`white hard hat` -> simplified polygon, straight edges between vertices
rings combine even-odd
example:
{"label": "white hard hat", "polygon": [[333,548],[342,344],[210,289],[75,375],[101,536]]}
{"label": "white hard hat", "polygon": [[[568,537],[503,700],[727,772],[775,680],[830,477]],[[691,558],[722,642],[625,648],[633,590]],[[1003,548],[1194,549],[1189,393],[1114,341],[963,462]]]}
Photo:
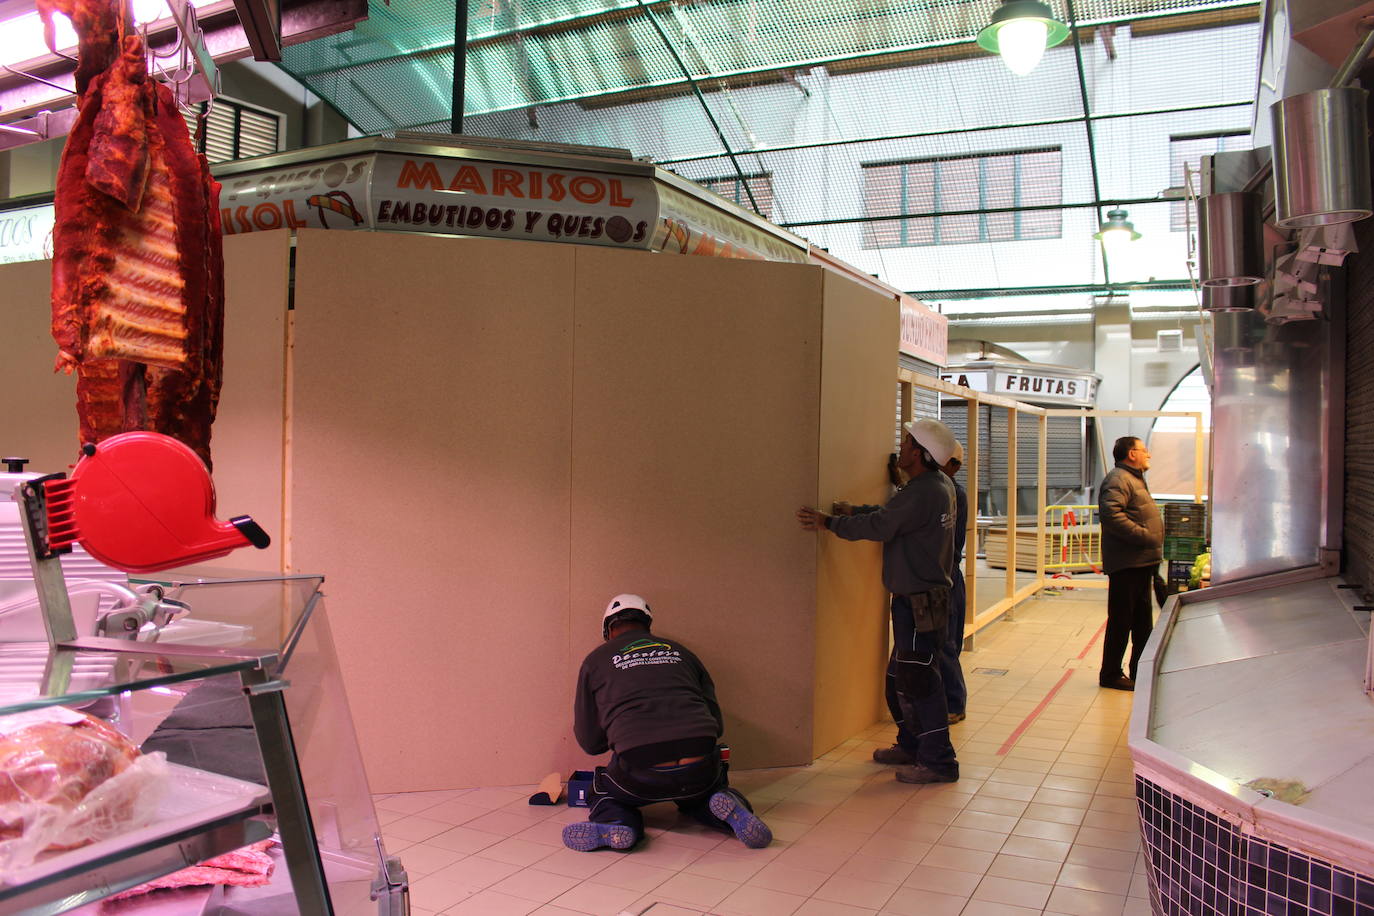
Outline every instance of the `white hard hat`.
{"label": "white hard hat", "polygon": [[948,426],[936,420],[923,418],[904,424],[904,431],[929,453],[937,465],[944,466],[956,453],[956,449],[963,451]]}
{"label": "white hard hat", "polygon": [[646,600],[637,594],[626,593],[615,596],[609,603],[603,615],[603,636],[609,629],[609,622],[612,617],[626,611],[639,611],[652,623],[652,614]]}

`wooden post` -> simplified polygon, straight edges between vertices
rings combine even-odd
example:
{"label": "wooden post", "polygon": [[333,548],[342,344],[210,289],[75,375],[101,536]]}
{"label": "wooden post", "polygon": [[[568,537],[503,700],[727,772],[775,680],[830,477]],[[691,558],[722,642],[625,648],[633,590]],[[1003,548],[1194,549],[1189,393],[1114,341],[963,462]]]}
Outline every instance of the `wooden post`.
{"label": "wooden post", "polygon": [[1204,432],[1202,414],[1199,412],[1194,414],[1195,428],[1195,469],[1194,502],[1202,503],[1205,457],[1204,450]]}
{"label": "wooden post", "polygon": [[965,547],[965,586],[966,606],[964,639],[966,648],[972,649],[972,633],[977,629],[974,625],[977,614],[977,560],[978,538],[977,522],[979,502],[979,402],[975,399],[969,399],[966,404],[967,412],[967,440],[965,448],[966,494],[968,502],[968,524]]}
{"label": "wooden post", "polygon": [[1007,514],[1006,518],[1007,534],[1007,563],[1004,596],[1012,596],[1016,591],[1017,555],[1017,425],[1018,411],[1014,408],[1007,407]]}
{"label": "wooden post", "polygon": [[1036,571],[1036,583],[1039,588],[1043,588],[1045,583],[1046,512],[1047,504],[1047,431],[1048,417],[1042,414],[1037,417],[1038,443],[1038,460],[1037,497],[1038,515],[1036,545],[1037,556]]}

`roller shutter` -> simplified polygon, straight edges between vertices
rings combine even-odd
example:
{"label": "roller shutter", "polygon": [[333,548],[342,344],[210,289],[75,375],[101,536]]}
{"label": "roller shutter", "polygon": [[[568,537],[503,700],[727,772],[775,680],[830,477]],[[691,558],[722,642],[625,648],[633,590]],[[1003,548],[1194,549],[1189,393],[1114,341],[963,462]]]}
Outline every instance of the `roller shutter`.
{"label": "roller shutter", "polygon": [[[912,399],[913,418],[940,418],[938,392],[930,389],[913,386]],[[934,379],[939,378],[939,368],[931,364],[899,352],[899,368],[908,370],[916,374]],[[902,419],[901,382],[897,382],[896,390],[894,448],[900,447]]]}
{"label": "roller shutter", "polygon": [[[1086,432],[1084,421],[1079,417],[1050,417],[1047,427],[1046,485],[1051,488],[1081,489],[1087,485]],[[979,409],[979,470],[981,485],[986,488],[1005,487],[1008,481],[1006,440],[1007,410],[982,405]],[[1033,415],[1018,416],[1017,433],[1017,474],[1019,487],[1035,486],[1038,469],[1038,421]],[[961,441],[967,441],[967,412],[962,401],[945,400],[943,405],[945,421]]]}
{"label": "roller shutter", "polygon": [[[1359,584],[1367,597],[1374,597],[1374,260],[1366,253],[1351,259],[1347,301],[1345,370],[1346,374],[1343,541],[1342,569],[1351,580]],[[1366,220],[1355,224],[1355,236],[1361,252],[1374,251],[1374,221]]]}

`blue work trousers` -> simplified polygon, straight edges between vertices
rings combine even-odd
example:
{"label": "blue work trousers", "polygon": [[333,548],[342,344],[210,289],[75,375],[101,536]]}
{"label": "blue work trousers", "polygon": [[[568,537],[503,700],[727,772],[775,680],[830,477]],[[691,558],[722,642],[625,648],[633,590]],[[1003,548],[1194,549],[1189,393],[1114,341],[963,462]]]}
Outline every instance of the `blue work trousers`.
{"label": "blue work trousers", "polygon": [[748,810],[753,811],[748,799],[728,785],[728,765],[716,752],[694,763],[677,766],[658,766],[631,769],[614,755],[607,766],[597,767],[589,796],[589,821],[627,826],[634,829],[637,843],[644,836],[643,806],[671,800],[683,813],[707,826],[730,833],[731,827],[709,811],[709,799],[717,792],[729,792]]}
{"label": "blue work trousers", "polygon": [[[940,774],[957,776],[958,764],[949,734],[947,701],[940,671],[939,656],[945,637],[947,609],[939,605],[948,601],[948,591],[940,589],[934,592],[916,596],[893,595],[891,605],[894,646],[887,671],[886,696],[889,710],[898,726],[897,744],[928,769]],[[927,606],[913,611],[913,599]]]}
{"label": "blue work trousers", "polygon": [[950,591],[948,620],[945,639],[941,642],[940,668],[949,714],[962,714],[966,712],[967,698],[967,689],[959,658],[963,645],[966,620],[966,588],[962,569],[956,566],[952,574],[953,583]]}

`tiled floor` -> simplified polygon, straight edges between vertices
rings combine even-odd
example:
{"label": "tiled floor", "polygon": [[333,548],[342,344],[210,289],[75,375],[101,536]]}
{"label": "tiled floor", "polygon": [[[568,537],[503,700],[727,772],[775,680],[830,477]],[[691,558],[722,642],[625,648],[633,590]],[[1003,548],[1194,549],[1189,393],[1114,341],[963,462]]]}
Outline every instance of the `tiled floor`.
{"label": "tiled floor", "polygon": [[734,839],[678,822],[670,804],[647,809],[650,838],[636,851],[579,853],[561,847],[561,826],[585,817],[585,809],[528,806],[532,786],[470,789],[377,797],[389,851],[399,854],[411,877],[415,914],[525,914],[797,916],[1050,914],[1132,916],[1149,914],[1125,733],[1132,695],[1097,687],[1096,671],[1105,606],[1105,590],[1081,590],[1033,600],[979,636],[976,650],[962,657],[971,693],[967,720],[953,729],[963,775],[958,783],[920,788],[895,782],[892,769],[870,762],[872,748],[892,742],[892,725],[877,724],[806,767],[734,772],[731,782],[747,794],[773,830],[776,841],[764,850],[747,850]]}

